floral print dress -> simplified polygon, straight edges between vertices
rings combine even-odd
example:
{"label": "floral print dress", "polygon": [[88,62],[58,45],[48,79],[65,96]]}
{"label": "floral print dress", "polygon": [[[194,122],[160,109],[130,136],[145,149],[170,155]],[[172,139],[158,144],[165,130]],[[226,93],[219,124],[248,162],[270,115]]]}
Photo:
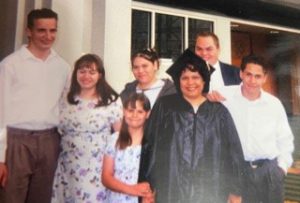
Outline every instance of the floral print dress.
{"label": "floral print dress", "polygon": [[66,102],[63,103],[61,112],[59,129],[62,135],[61,146],[61,152],[58,159],[58,163],[55,175],[53,187],[52,202],[55,203],[88,203],[105,202],[106,198],[106,190],[101,181],[102,167],[102,163],[104,152],[108,137],[111,137],[111,126],[116,122],[121,120],[122,116],[122,105],[120,100],[113,102],[107,106],[103,106],[94,108],[97,101],[87,100],[76,98],[78,101],[78,105],[71,105]]}
{"label": "floral print dress", "polygon": [[[110,156],[114,159],[114,177],[124,183],[132,185],[137,183],[138,179],[139,166],[141,153],[141,145],[129,146],[122,150],[120,150],[115,147],[116,143],[119,133],[117,132],[111,136],[109,140],[105,151],[105,155]],[[107,203],[138,203],[138,197],[129,195],[108,190],[107,193]]]}

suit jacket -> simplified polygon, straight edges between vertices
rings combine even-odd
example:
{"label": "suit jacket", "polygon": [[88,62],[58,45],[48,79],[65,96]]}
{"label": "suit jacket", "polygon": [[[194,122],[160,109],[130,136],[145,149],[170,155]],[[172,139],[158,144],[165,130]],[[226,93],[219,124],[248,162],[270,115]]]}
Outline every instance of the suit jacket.
{"label": "suit jacket", "polygon": [[232,85],[236,85],[240,84],[241,80],[240,75],[239,76],[240,69],[234,66],[224,63],[220,61],[220,65],[222,76],[225,86]]}

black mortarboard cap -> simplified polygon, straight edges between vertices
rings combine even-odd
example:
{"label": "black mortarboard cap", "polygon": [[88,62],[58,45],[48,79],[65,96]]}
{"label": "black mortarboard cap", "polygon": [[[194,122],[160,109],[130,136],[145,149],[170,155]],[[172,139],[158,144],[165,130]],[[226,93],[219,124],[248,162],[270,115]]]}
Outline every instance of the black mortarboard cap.
{"label": "black mortarboard cap", "polygon": [[205,82],[205,87],[204,85],[203,93],[207,93],[209,90],[210,75],[213,71],[214,69],[204,61],[201,57],[197,56],[194,52],[189,49],[186,49],[177,59],[168,69],[166,72],[171,76],[177,89],[180,90],[179,83],[179,79],[183,70],[189,65],[192,65],[196,70],[202,77]]}

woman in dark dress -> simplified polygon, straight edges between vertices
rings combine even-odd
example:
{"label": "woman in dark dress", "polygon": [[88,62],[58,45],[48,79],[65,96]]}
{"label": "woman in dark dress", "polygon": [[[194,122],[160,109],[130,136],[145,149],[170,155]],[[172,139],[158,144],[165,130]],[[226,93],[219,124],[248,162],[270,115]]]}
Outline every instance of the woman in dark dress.
{"label": "woman in dark dress", "polygon": [[195,55],[190,50],[186,50],[172,66],[168,69],[167,73],[171,75],[178,90],[177,94],[166,96],[158,100],[153,108],[145,131],[142,152],[140,171],[140,181],[145,181],[149,182],[155,194],[155,203],[162,203],[226,203],[228,198],[230,203],[232,196],[236,200],[240,200],[239,196],[239,192],[241,178],[241,166],[243,163],[243,154],[239,138],[232,119],[227,109],[221,103],[212,103],[207,100],[203,94],[207,92],[210,77],[209,68],[203,60]]}

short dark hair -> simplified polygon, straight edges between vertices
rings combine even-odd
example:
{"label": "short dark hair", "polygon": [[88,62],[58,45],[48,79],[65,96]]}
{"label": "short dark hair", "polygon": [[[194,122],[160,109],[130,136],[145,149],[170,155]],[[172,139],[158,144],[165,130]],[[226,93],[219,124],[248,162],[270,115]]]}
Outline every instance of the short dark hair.
{"label": "short dark hair", "polygon": [[133,67],[133,62],[135,58],[140,57],[141,57],[149,61],[154,64],[156,61],[159,69],[160,62],[159,64],[159,56],[155,49],[153,48],[146,48],[148,49],[141,50],[135,53],[131,56],[131,62]]}
{"label": "short dark hair", "polygon": [[262,66],[264,72],[267,73],[268,69],[267,63],[266,63],[265,59],[261,56],[256,55],[254,54],[250,54],[252,55],[248,55],[242,58],[241,67],[241,71],[244,71],[248,63],[249,64],[251,63],[256,64]]}
{"label": "short dark hair", "polygon": [[217,48],[221,47],[220,46],[219,39],[217,35],[212,32],[204,31],[197,33],[195,41],[196,40],[197,42],[198,37],[212,37],[213,40]]}
{"label": "short dark hair", "polygon": [[27,17],[27,28],[32,29],[34,25],[34,20],[44,18],[55,18],[53,19],[58,20],[58,16],[56,12],[55,12],[50,9],[46,8],[41,8],[43,9],[35,9],[30,12]]}

